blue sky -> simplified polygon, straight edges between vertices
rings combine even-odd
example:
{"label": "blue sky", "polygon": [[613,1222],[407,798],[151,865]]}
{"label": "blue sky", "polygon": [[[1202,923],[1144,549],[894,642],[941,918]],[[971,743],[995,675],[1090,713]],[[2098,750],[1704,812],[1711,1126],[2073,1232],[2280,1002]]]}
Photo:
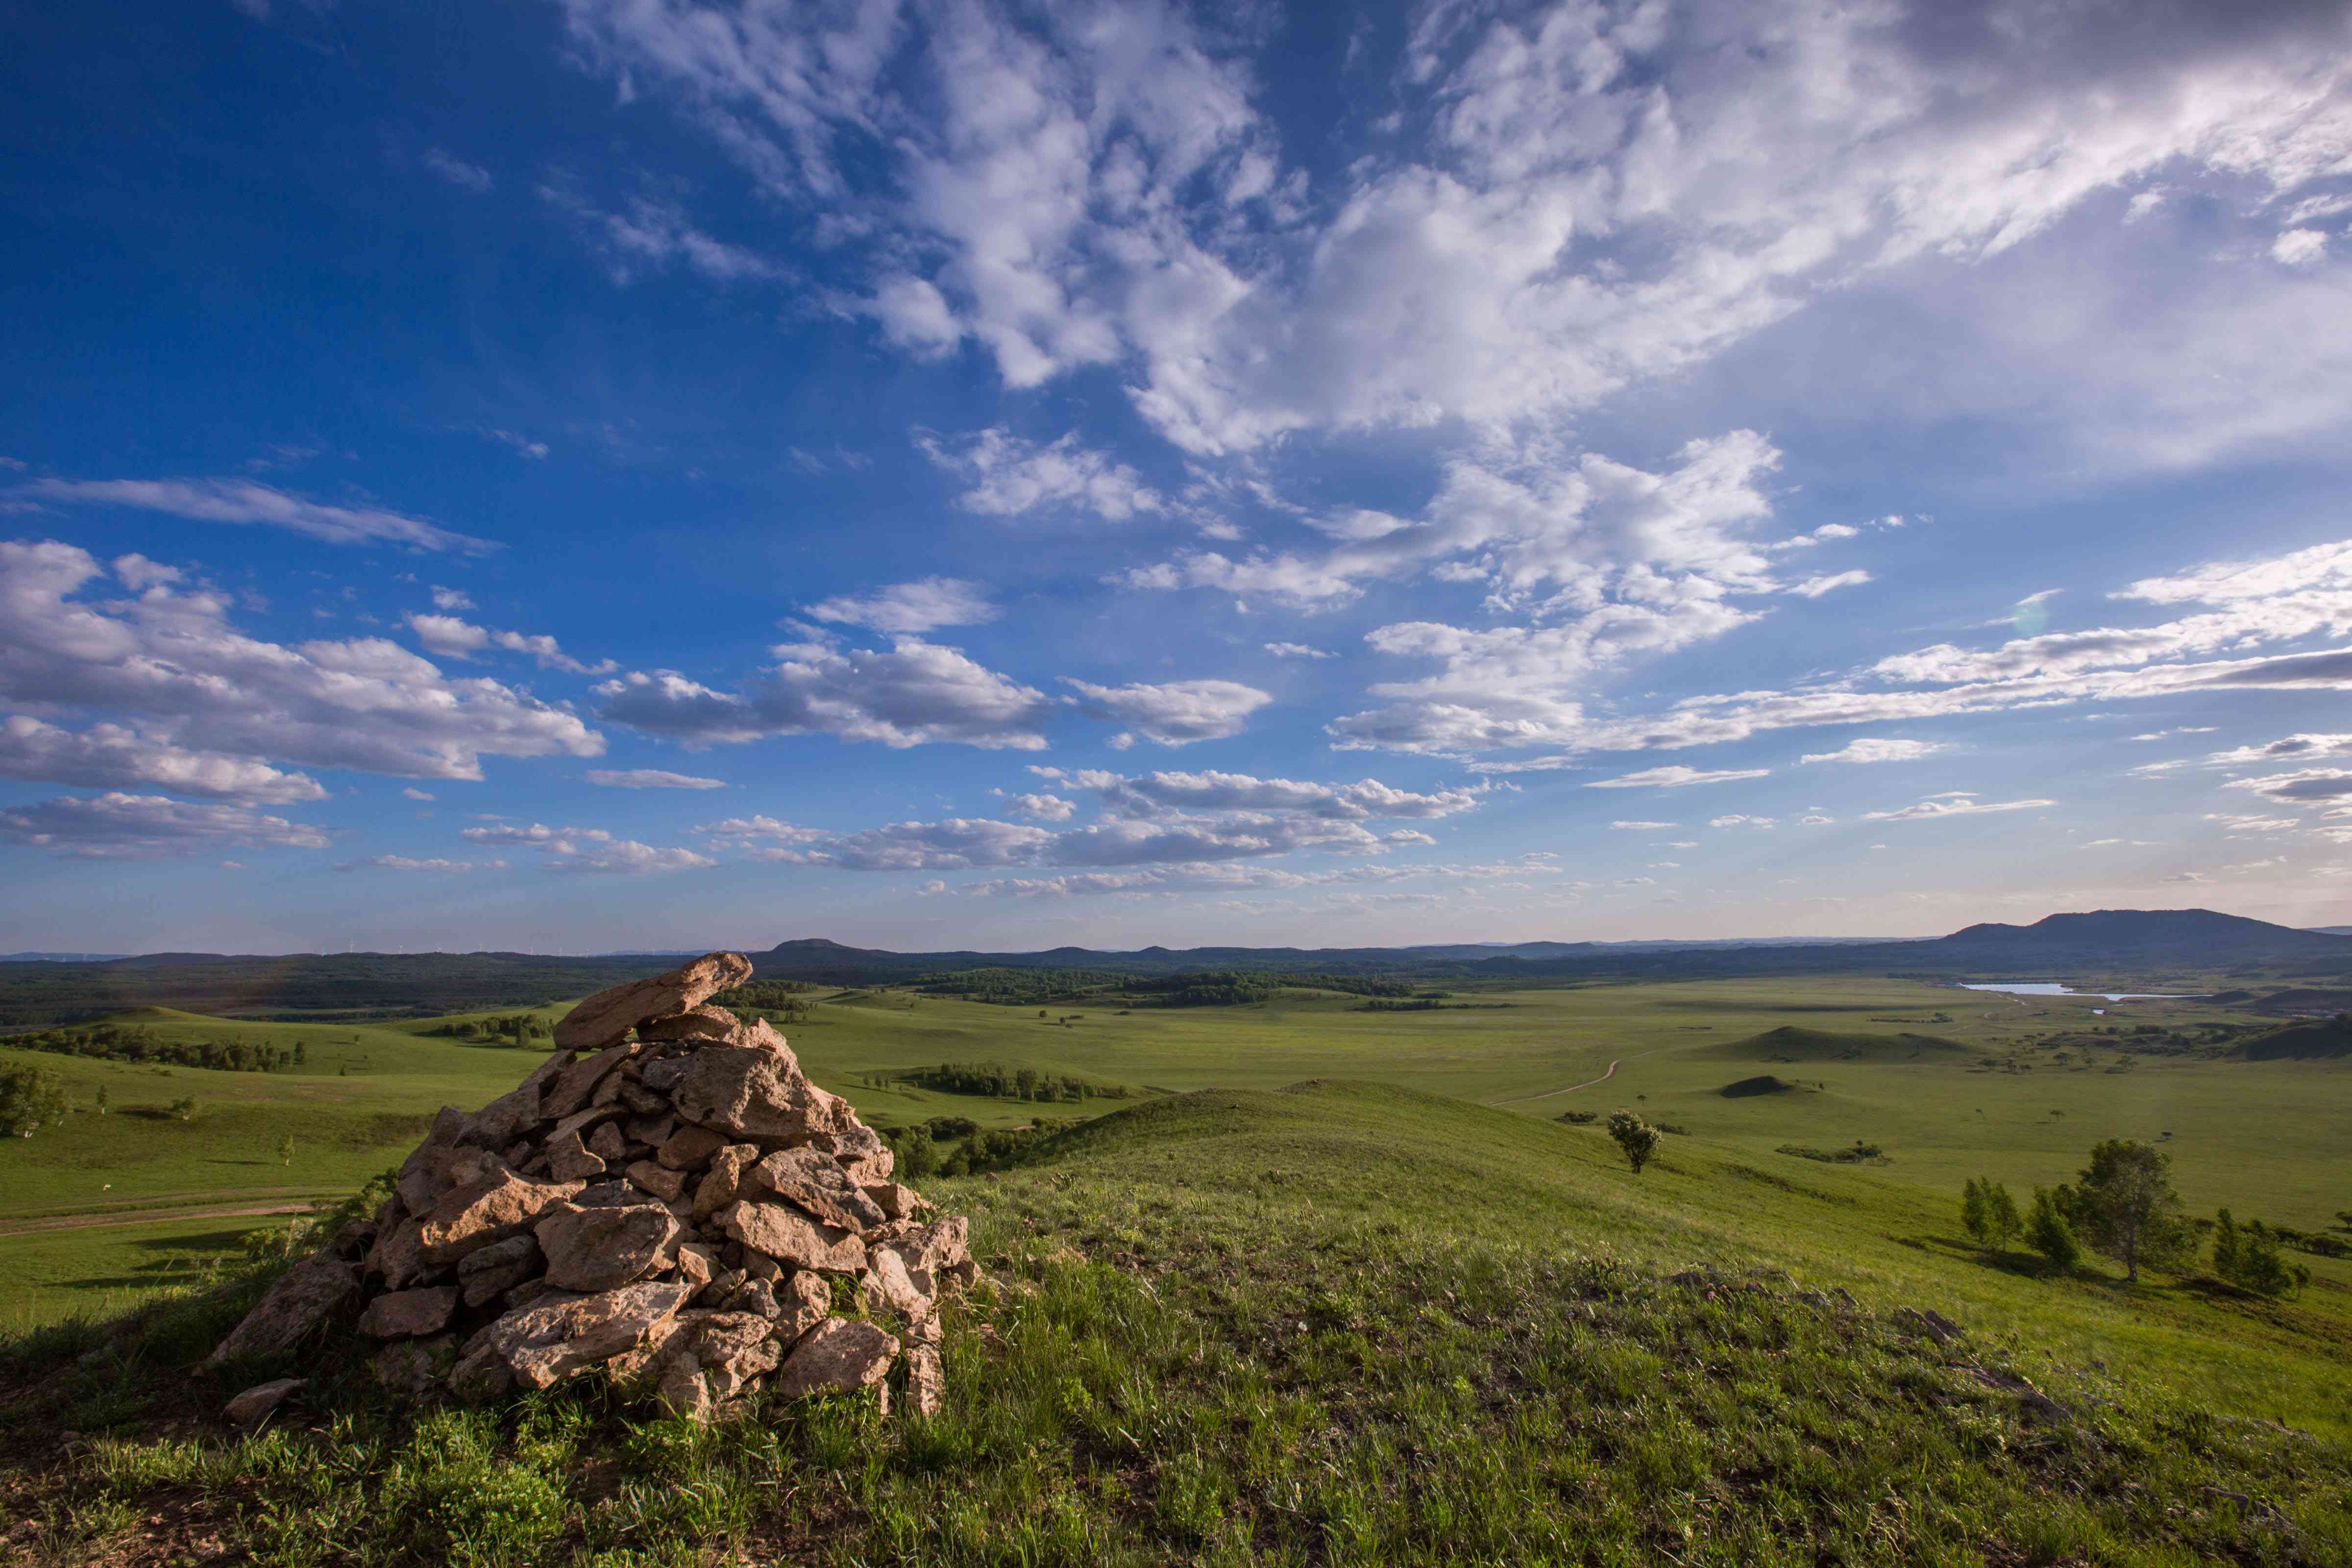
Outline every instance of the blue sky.
{"label": "blue sky", "polygon": [[1646,4],[1393,9],[598,0],[425,8],[315,0],[97,4],[28,11],[4,61],[0,337],[0,949],[631,948],[832,938],[919,948],[1926,933],[2069,908],[2207,906],[2307,924],[2352,921],[2352,12],[2343,5]]}

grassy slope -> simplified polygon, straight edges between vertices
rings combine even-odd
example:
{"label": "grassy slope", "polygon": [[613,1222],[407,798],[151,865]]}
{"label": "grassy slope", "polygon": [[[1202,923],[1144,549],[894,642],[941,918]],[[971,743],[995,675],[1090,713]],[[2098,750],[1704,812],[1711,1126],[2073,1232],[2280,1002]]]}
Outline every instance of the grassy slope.
{"label": "grassy slope", "polygon": [[[1684,1140],[1637,1179],[1596,1133],[1382,1085],[1326,1083],[1160,1100],[1073,1131],[1018,1172],[938,1185],[934,1196],[975,1216],[977,1249],[1005,1289],[956,1321],[947,1417],[885,1427],[854,1406],[793,1407],[699,1436],[668,1424],[624,1425],[591,1391],[413,1426],[330,1356],[305,1360],[331,1409],[238,1444],[168,1425],[267,1367],[220,1379],[165,1373],[203,1346],[228,1310],[182,1309],[129,1348],[82,1361],[10,1410],[0,1441],[28,1472],[13,1493],[48,1562],[99,1561],[168,1501],[166,1534],[214,1533],[263,1563],[706,1563],[723,1555],[839,1563],[2139,1563],[2352,1561],[2345,1365],[2322,1312],[2292,1346],[2280,1311],[2018,1276],[1957,1255],[1948,1216],[1867,1173],[1805,1166],[1790,1185],[1734,1152]],[[2046,1420],[1969,1377],[1968,1365],[2018,1369],[2068,1408]],[[1911,1302],[1958,1319],[1969,1337],[1944,1349],[1903,1333],[1886,1311]],[[53,1457],[58,1425],[115,1435],[63,1461]],[[55,1335],[1,1387],[86,1342]],[[1656,1276],[1698,1258],[1724,1273],[1678,1285]],[[1806,1287],[1851,1289],[1863,1310],[1798,1295]],[[2240,1416],[2281,1415],[2326,1434],[2304,1438]]]}
{"label": "grassy slope", "polygon": [[[1043,1108],[899,1088],[866,1088],[866,1076],[946,1060],[995,1060],[1163,1089],[1276,1087],[1314,1076],[1379,1079],[1480,1101],[1505,1100],[1528,1118],[1627,1105],[1747,1154],[1760,1170],[1810,1181],[1820,1169],[1771,1152],[1783,1142],[1831,1148],[1862,1139],[1885,1146],[1895,1163],[1856,1178],[1940,1208],[1969,1175],[1992,1174],[2020,1189],[2072,1178],[2090,1143],[2111,1134],[2168,1141],[2187,1199],[2316,1229],[2352,1200],[2340,1175],[2352,1153],[2352,1062],[2143,1061],[2126,1074],[2048,1062],[2020,1075],[1970,1070],[1978,1057],[1894,1039],[1907,1031],[2001,1053],[2021,1035],[2091,1025],[2231,1017],[2194,1002],[2125,1004],[2095,1016],[2095,998],[2014,998],[1864,977],[1804,981],[1734,981],[1466,994],[1515,1005],[1430,1013],[1362,1013],[1358,998],[1298,994],[1244,1008],[1087,1011],[1066,1029],[1023,1010],[883,993],[866,1000],[822,1004],[789,1034],[815,1077],[885,1124],[954,1113],[992,1125],[1098,1113],[1107,1102]],[[0,1047],[0,1064],[26,1060],[65,1075],[82,1110],[61,1135],[0,1142],[0,1323],[42,1321],[73,1310],[93,1280],[152,1275],[165,1231],[126,1226],[85,1233],[84,1256],[44,1243],[36,1258],[6,1228],[26,1217],[137,1205],[340,1194],[400,1158],[437,1105],[483,1103],[524,1074],[538,1055],[426,1037],[440,1019],[387,1026],[247,1024],[148,1010],[138,1017],[164,1035],[305,1041],[310,1068],[289,1076],[137,1068]],[[1781,1027],[1895,1041],[1852,1061],[1843,1044],[1781,1072],[1826,1090],[1727,1100],[1720,1088],[1771,1065],[1754,1038]],[[86,1110],[101,1081],[118,1108],[153,1109],[192,1093],[206,1107],[193,1122]],[[277,1163],[277,1142],[290,1132],[298,1142],[291,1167]],[[1616,1059],[1613,1079],[1570,1094],[1553,1092],[1600,1076]]]}

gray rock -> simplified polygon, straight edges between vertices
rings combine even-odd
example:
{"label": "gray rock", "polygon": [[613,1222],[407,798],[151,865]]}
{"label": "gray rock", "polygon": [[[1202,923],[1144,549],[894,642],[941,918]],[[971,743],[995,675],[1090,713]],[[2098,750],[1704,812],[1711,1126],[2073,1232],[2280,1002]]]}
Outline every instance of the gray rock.
{"label": "gray rock", "polygon": [[741,1045],[751,1043],[751,1030],[731,1011],[705,1004],[669,1016],[645,1021],[638,1026],[639,1037],[647,1042]]}
{"label": "gray rock", "polygon": [[541,1218],[534,1228],[539,1246],[548,1259],[545,1277],[552,1288],[588,1294],[611,1290],[641,1278],[673,1253],[683,1229],[667,1209],[651,1204],[623,1207],[564,1208]]}
{"label": "gray rock", "polygon": [[467,1307],[480,1308],[542,1270],[543,1258],[534,1236],[524,1233],[469,1254],[457,1267],[459,1285]]}
{"label": "gray rock", "polygon": [[580,1182],[539,1183],[502,1169],[482,1181],[450,1190],[423,1219],[417,1243],[424,1264],[434,1268],[455,1264],[470,1253],[528,1230],[542,1212],[574,1196],[581,1189]]}
{"label": "gray rock", "polygon": [[687,1013],[720,991],[743,984],[752,976],[752,966],[747,959],[737,953],[715,952],[696,959],[661,975],[614,987],[586,998],[554,1026],[555,1043],[562,1048],[599,1049],[615,1043],[638,1025]]}
{"label": "gray rock", "polygon": [[848,1103],[809,1082],[780,1039],[774,1048],[709,1047],[696,1052],[672,1092],[678,1113],[688,1121],[739,1138],[793,1139],[840,1131],[856,1120]]}
{"label": "gray rock", "polygon": [[456,1287],[434,1287],[384,1293],[371,1300],[358,1321],[359,1332],[379,1339],[415,1338],[435,1334],[446,1328],[456,1310],[461,1294]]}
{"label": "gray rock", "polygon": [[738,1201],[717,1215],[726,1233],[750,1249],[800,1268],[847,1274],[862,1273],[866,1265],[866,1247],[856,1233],[821,1224],[783,1204]]}
{"label": "gray rock", "polygon": [[241,1321],[219,1342],[207,1360],[212,1363],[285,1352],[310,1335],[358,1296],[361,1269],[331,1253],[320,1253],[304,1259],[278,1278]]}
{"label": "gray rock", "polygon": [[846,1176],[832,1156],[809,1146],[775,1152],[762,1159],[747,1178],[747,1184],[755,1192],[761,1188],[784,1198],[820,1219],[841,1228],[861,1231],[882,1224],[887,1217],[881,1208]]}
{"label": "gray rock", "polygon": [[916,1413],[927,1418],[937,1415],[945,1405],[945,1388],[943,1356],[936,1345],[918,1343],[908,1348],[907,1355],[906,1394],[909,1404]]}
{"label": "gray rock", "polygon": [[674,1317],[688,1299],[688,1287],[673,1282],[650,1282],[585,1297],[552,1291],[534,1304],[511,1311],[473,1335],[448,1379],[453,1391],[466,1399],[495,1398],[520,1389],[546,1387],[635,1351]]}
{"label": "gray rock", "polygon": [[606,1161],[608,1166],[624,1163],[627,1156],[627,1144],[617,1127],[608,1121],[596,1128],[587,1142],[590,1150]]}
{"label": "gray rock", "polygon": [[660,1141],[656,1157],[659,1163],[671,1170],[690,1171],[704,1167],[729,1142],[724,1135],[703,1127],[688,1125],[676,1129],[666,1141]]}
{"label": "gray rock", "polygon": [[287,1399],[305,1385],[305,1379],[283,1378],[263,1383],[246,1389],[229,1400],[224,1407],[224,1416],[233,1425],[242,1428],[257,1427]]}
{"label": "gray rock", "polygon": [[761,1152],[756,1144],[742,1143],[724,1146],[711,1159],[709,1171],[698,1186],[691,1209],[697,1220],[706,1218],[734,1202],[741,1194],[743,1176],[761,1159]]}
{"label": "gray rock", "polygon": [[899,1349],[899,1341],[872,1324],[846,1319],[830,1318],[803,1335],[785,1357],[775,1376],[773,1390],[781,1398],[797,1398],[832,1393],[853,1393],[882,1382]]}
{"label": "gray rock", "polygon": [[564,1181],[587,1180],[603,1174],[607,1167],[604,1158],[589,1150],[580,1131],[575,1130],[564,1132],[551,1140],[546,1148],[547,1168],[549,1174],[555,1179]]}

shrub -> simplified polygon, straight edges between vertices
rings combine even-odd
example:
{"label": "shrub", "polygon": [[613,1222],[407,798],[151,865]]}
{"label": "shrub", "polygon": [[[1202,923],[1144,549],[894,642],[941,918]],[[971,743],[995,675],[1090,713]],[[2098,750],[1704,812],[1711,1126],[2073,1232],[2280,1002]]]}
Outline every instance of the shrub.
{"label": "shrub", "polygon": [[0,1135],[31,1137],[41,1125],[61,1123],[68,1110],[65,1091],[57,1075],[42,1068],[28,1067],[0,1068]]}
{"label": "shrub", "polygon": [[2071,1269],[2079,1264],[2082,1249],[2055,1193],[2049,1189],[2037,1187],[2032,1207],[2025,1222],[2024,1234],[2027,1244],[2057,1269]]}
{"label": "shrub", "polygon": [[1606,1131],[1622,1152],[1634,1173],[1638,1175],[1655,1153],[1661,1135],[1658,1130],[1638,1116],[1629,1111],[1618,1111],[1610,1116]]}

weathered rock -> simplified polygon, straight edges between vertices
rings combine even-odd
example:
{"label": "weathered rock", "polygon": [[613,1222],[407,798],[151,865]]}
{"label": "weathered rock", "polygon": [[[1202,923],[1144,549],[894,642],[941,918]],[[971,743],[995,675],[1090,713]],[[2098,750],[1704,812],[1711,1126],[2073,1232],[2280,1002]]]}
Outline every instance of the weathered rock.
{"label": "weathered rock", "polygon": [[788,1050],[711,1046],[695,1052],[673,1092],[677,1112],[688,1121],[740,1138],[790,1139],[845,1127],[854,1117],[845,1102],[808,1082]]}
{"label": "weathered rock", "polygon": [[627,1144],[617,1127],[608,1121],[596,1127],[587,1141],[588,1148],[605,1161],[608,1166],[625,1163],[627,1156]]}
{"label": "weathered rock", "polygon": [[450,1190],[423,1220],[418,1244],[424,1264],[436,1268],[457,1263],[470,1253],[529,1229],[542,1212],[571,1198],[582,1189],[579,1182],[539,1183],[502,1169],[479,1182]]}
{"label": "weathered rock", "polygon": [[467,1308],[481,1308],[525,1280],[538,1276],[543,1268],[543,1257],[534,1236],[524,1233],[471,1253],[457,1265],[458,1281]]}
{"label": "weathered rock", "polygon": [[895,1167],[895,1154],[880,1136],[857,1121],[845,1101],[839,1104],[847,1124],[814,1135],[812,1144],[833,1155],[846,1176],[860,1185],[887,1181]]}
{"label": "weathered rock", "polygon": [[756,1144],[732,1144],[724,1147],[711,1158],[709,1169],[698,1186],[691,1209],[697,1220],[704,1219],[737,1200],[741,1192],[743,1173],[756,1164],[762,1152]]}
{"label": "weathered rock", "polygon": [[750,962],[739,954],[715,952],[658,976],[610,988],[583,1001],[554,1026],[555,1043],[562,1048],[599,1049],[616,1042],[639,1024],[688,1013],[717,993],[749,981],[753,971]]}
{"label": "weathered rock", "polygon": [[617,1079],[616,1095],[620,1103],[636,1118],[656,1117],[667,1112],[667,1101],[624,1076]]}
{"label": "weathered rock", "polygon": [[457,1134],[457,1142],[486,1149],[499,1149],[532,1130],[541,1119],[543,1091],[562,1071],[566,1061],[561,1050],[550,1056],[515,1089],[472,1114]]}
{"label": "weathered rock", "polygon": [[929,1344],[916,1344],[908,1347],[907,1352],[906,1391],[909,1405],[920,1416],[936,1416],[945,1405],[945,1384],[943,1358],[938,1347]]}
{"label": "weathered rock", "polygon": [[447,1327],[457,1309],[461,1294],[456,1287],[433,1287],[383,1293],[372,1300],[356,1324],[360,1332],[380,1339],[416,1338],[436,1333]]}
{"label": "weathered rock", "polygon": [[860,1273],[866,1266],[866,1247],[856,1232],[831,1226],[811,1219],[783,1204],[738,1201],[716,1215],[727,1234],[751,1249],[798,1268],[848,1274]]}
{"label": "weathered rock", "polygon": [[683,1284],[652,1281],[583,1298],[554,1291],[537,1303],[511,1311],[476,1333],[448,1377],[452,1390],[466,1399],[494,1398],[520,1388],[542,1388],[634,1351],[680,1310],[690,1293]]}
{"label": "weathered rock", "polygon": [[639,1037],[646,1042],[741,1045],[751,1043],[751,1030],[731,1012],[716,1006],[699,1005],[677,1014],[642,1022],[638,1026]]}
{"label": "weathered rock", "polygon": [[677,1131],[678,1122],[675,1115],[666,1112],[658,1115],[646,1115],[632,1118],[623,1123],[623,1135],[633,1144],[643,1144],[657,1150]]}
{"label": "weathered rock", "polygon": [[379,1234],[363,1262],[364,1272],[381,1279],[388,1289],[404,1289],[425,1271],[422,1253],[423,1220],[407,1219]]}
{"label": "weathered rock", "polygon": [[778,1317],[780,1309],[771,1283],[766,1280],[747,1278],[722,1305],[728,1310],[757,1315],[771,1322]]}
{"label": "weathered rock", "polygon": [[556,1289],[589,1294],[611,1290],[641,1278],[672,1253],[683,1228],[665,1207],[647,1204],[622,1207],[582,1209],[567,1206],[539,1220],[533,1232],[548,1260],[545,1279]]}
{"label": "weathered rock", "polygon": [[223,1415],[232,1425],[243,1428],[252,1428],[259,1425],[292,1394],[305,1386],[305,1380],[291,1377],[274,1380],[249,1387],[230,1399],[224,1407]]}
{"label": "weathered rock", "polygon": [[786,1199],[818,1218],[841,1228],[861,1231],[882,1223],[887,1217],[879,1206],[850,1180],[832,1157],[812,1147],[782,1150],[764,1157],[749,1174],[747,1184],[753,1192],[762,1189]]}
{"label": "weathered rock", "polygon": [[606,1075],[633,1054],[636,1047],[628,1044],[616,1044],[584,1054],[563,1068],[543,1090],[540,1112],[544,1119],[562,1120],[571,1118],[588,1106],[599,1083]]}
{"label": "weathered rock", "polygon": [[604,1158],[589,1150],[582,1134],[577,1130],[562,1133],[550,1142],[546,1150],[548,1173],[555,1179],[562,1181],[588,1180],[603,1174],[607,1167]]}
{"label": "weathered rock", "polygon": [[361,1269],[331,1253],[319,1253],[299,1263],[276,1280],[250,1311],[215,1348],[207,1360],[216,1363],[242,1357],[270,1355],[287,1352],[316,1331],[358,1295]]}
{"label": "weathered rock", "polygon": [[374,1357],[372,1367],[380,1384],[391,1393],[412,1399],[420,1399],[440,1384],[456,1361],[458,1344],[456,1334],[442,1334],[431,1338],[399,1341],[386,1347]]}
{"label": "weathered rock", "polygon": [[772,1337],[768,1321],[750,1314],[729,1312],[696,1312],[684,1315],[678,1333],[673,1335],[652,1367],[660,1398],[676,1413],[700,1423],[708,1423],[724,1403],[737,1396],[757,1378],[775,1369],[783,1352]]}
{"label": "weathered rock", "polygon": [[936,1306],[930,1291],[919,1288],[909,1274],[902,1257],[893,1246],[886,1245],[869,1250],[869,1268],[859,1279],[860,1294],[871,1313],[877,1316],[887,1312],[909,1321],[929,1317]]}
{"label": "weathered rock", "polygon": [[832,1303],[832,1289],[823,1275],[804,1270],[793,1273],[772,1290],[779,1307],[775,1332],[780,1342],[788,1345],[828,1319]]}
{"label": "weathered rock", "polygon": [[640,1069],[640,1082],[648,1089],[657,1093],[667,1095],[690,1064],[690,1056],[679,1054],[645,1061]]}
{"label": "weathered rock", "polygon": [[708,1244],[700,1242],[685,1242],[677,1249],[677,1277],[698,1289],[706,1285],[721,1270],[716,1249]]}
{"label": "weathered rock", "polygon": [[676,1129],[667,1140],[660,1142],[656,1157],[659,1163],[673,1170],[688,1171],[702,1168],[729,1141],[724,1135],[703,1127],[688,1125]]}
{"label": "weathered rock", "polygon": [[910,1219],[934,1206],[911,1188],[898,1184],[887,1182],[864,1186],[865,1194],[890,1219]]}
{"label": "weathered rock", "polygon": [[795,1398],[831,1393],[851,1393],[877,1384],[886,1376],[900,1345],[898,1340],[872,1324],[846,1319],[828,1319],[803,1336],[777,1370],[772,1389],[780,1397]]}
{"label": "weathered rock", "polygon": [[441,1197],[454,1186],[478,1182],[494,1173],[503,1163],[499,1157],[483,1150],[461,1145],[426,1142],[408,1157],[395,1181],[395,1191],[407,1215],[421,1215],[429,1213]]}
{"label": "weathered rock", "polygon": [[677,1200],[682,1196],[688,1179],[688,1173],[664,1167],[650,1161],[641,1160],[630,1164],[626,1173],[629,1180],[644,1191],[667,1202]]}

